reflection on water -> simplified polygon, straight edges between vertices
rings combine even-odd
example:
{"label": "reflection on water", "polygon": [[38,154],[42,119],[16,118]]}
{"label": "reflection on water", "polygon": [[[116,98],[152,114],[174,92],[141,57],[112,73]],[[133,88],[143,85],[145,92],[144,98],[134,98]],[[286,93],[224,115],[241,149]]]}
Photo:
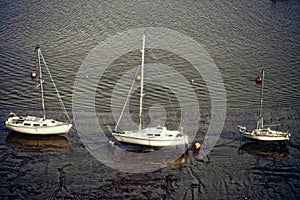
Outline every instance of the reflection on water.
{"label": "reflection on water", "polygon": [[17,151],[25,151],[27,152],[31,150],[31,151],[40,152],[48,152],[57,150],[70,148],[70,144],[66,137],[62,136],[52,135],[54,136],[47,136],[29,135],[14,133],[7,135],[6,144],[7,146],[12,148]]}
{"label": "reflection on water", "polygon": [[110,147],[112,147],[111,149],[113,150],[115,145],[116,145],[122,149],[126,150],[124,151],[139,153],[147,153],[155,151],[161,149],[161,147],[153,147],[143,146],[127,144],[124,144],[117,141],[116,142],[110,141],[109,142]]}
{"label": "reflection on water", "polygon": [[272,143],[254,142],[249,142],[240,146],[239,151],[239,153],[247,153],[252,155],[265,157],[282,158],[286,157],[288,155],[289,151],[288,147],[283,143]]}

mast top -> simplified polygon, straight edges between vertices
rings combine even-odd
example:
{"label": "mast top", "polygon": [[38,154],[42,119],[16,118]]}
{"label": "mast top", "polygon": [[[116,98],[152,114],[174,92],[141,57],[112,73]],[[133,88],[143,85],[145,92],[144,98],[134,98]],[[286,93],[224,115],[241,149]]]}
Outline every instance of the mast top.
{"label": "mast top", "polygon": [[35,51],[36,51],[40,50],[40,46],[38,45],[35,46]]}

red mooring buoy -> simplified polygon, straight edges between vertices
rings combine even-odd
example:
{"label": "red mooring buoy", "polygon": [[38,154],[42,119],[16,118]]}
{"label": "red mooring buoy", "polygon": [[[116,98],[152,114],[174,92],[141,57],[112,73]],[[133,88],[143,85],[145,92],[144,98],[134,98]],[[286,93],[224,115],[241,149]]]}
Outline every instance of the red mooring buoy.
{"label": "red mooring buoy", "polygon": [[32,72],[31,75],[31,79],[34,80],[37,76],[36,72]]}
{"label": "red mooring buoy", "polygon": [[262,77],[256,77],[256,83],[258,84],[262,83]]}
{"label": "red mooring buoy", "polygon": [[193,146],[195,150],[199,150],[201,147],[201,146],[200,142],[195,142]]}
{"label": "red mooring buoy", "polygon": [[193,148],[191,149],[193,149],[193,153],[197,155],[199,154],[201,146],[201,143],[200,142],[196,142],[193,144]]}

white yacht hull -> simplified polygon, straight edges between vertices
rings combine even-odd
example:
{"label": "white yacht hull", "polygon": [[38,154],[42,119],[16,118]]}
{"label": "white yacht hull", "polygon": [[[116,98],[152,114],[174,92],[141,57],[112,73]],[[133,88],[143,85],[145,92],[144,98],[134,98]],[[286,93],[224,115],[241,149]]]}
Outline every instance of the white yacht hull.
{"label": "white yacht hull", "polygon": [[238,126],[239,131],[241,135],[245,138],[250,140],[265,141],[274,142],[279,141],[277,142],[284,141],[288,141],[290,136],[290,133],[272,130],[270,128],[258,129],[250,130],[246,130],[246,127]]}
{"label": "white yacht hull", "polygon": [[141,131],[127,131],[120,133],[113,132],[112,134],[116,140],[120,142],[125,143],[136,145],[155,147],[174,146],[180,145],[184,145],[188,143],[186,135],[182,135],[179,131],[170,131],[165,129],[167,128],[164,127],[160,127],[163,129],[157,128],[148,128],[144,129]]}
{"label": "white yacht hull", "polygon": [[9,117],[5,122],[6,127],[11,130],[17,132],[26,134],[45,135],[49,135],[62,134],[66,133],[71,129],[72,125],[72,124],[64,122],[57,121],[52,119],[45,119],[45,120],[41,118],[32,116],[23,117],[23,116],[17,117],[19,116],[15,116],[13,117]]}
{"label": "white yacht hull", "polygon": [[120,142],[127,143],[131,144],[144,146],[159,147],[170,146],[183,145],[186,143],[184,138],[164,139],[166,138],[151,138],[143,137],[145,138],[139,137],[140,138],[128,136],[120,134],[114,134],[113,136]]}

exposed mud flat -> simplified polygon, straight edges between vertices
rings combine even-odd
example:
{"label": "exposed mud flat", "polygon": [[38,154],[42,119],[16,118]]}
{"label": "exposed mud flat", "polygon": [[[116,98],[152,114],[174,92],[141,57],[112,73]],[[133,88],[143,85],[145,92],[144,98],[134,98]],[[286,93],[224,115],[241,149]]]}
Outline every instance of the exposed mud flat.
{"label": "exposed mud flat", "polygon": [[[285,145],[257,143],[250,142],[241,138],[236,129],[236,124],[241,123],[251,126],[256,124],[253,116],[258,110],[228,110],[226,121],[223,132],[214,148],[209,152],[207,157],[201,158],[191,150],[186,152],[182,156],[172,163],[156,163],[161,166],[157,171],[133,174],[120,171],[108,167],[92,156],[82,144],[74,128],[69,134],[47,138],[33,137],[12,133],[8,133],[6,129],[2,128],[1,140],[0,169],[2,177],[0,187],[1,199],[131,199],[207,199],[258,198],[262,196],[269,198],[283,198],[299,196],[298,190],[299,184],[299,151],[298,138],[299,108],[285,108],[285,109],[265,110],[266,116],[266,121],[280,121],[283,125],[278,128],[289,127],[292,134],[291,141]],[[148,154],[139,148],[122,145],[122,149],[127,148],[129,152],[138,154]],[[195,141],[203,141],[206,133],[200,131],[196,136]],[[105,114],[100,116],[103,120]],[[124,156],[124,162],[128,159]]]}

